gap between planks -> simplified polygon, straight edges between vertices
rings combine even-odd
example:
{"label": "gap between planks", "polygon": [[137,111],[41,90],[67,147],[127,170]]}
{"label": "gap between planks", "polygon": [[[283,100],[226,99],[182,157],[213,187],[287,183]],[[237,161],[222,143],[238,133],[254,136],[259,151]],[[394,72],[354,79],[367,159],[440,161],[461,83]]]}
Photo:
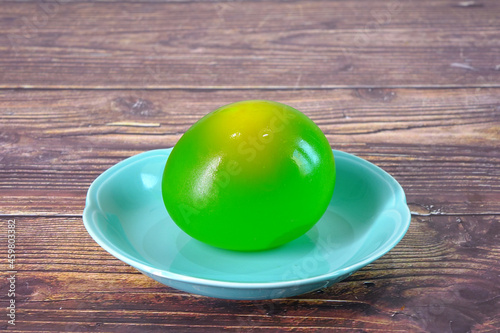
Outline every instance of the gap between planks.
{"label": "gap between planks", "polygon": [[[0,218],[83,218],[82,214],[39,214],[35,213],[31,214],[21,214],[15,213],[17,214],[0,214]],[[411,216],[425,217],[428,216],[499,216],[500,214],[499,212],[492,212],[470,213],[446,213],[438,212],[422,213],[411,211],[410,210]]]}
{"label": "gap between planks", "polygon": [[82,86],[72,86],[70,85],[64,86],[5,86],[0,84],[0,91],[3,90],[50,91],[78,90],[85,91],[120,91],[143,90],[149,90],[153,91],[158,90],[205,91],[216,91],[220,90],[235,91],[258,90],[288,90],[292,91],[303,90],[322,90],[343,89],[347,90],[352,89],[466,89],[489,88],[500,88],[500,84],[493,84],[463,85],[398,85],[332,85],[310,86],[220,86],[155,86],[151,87],[137,86],[98,86],[94,87]]}

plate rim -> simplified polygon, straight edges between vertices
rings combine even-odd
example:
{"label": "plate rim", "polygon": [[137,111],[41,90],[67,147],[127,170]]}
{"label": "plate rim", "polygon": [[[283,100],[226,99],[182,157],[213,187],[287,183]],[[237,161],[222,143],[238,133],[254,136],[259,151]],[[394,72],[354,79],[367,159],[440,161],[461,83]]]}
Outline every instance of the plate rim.
{"label": "plate rim", "polygon": [[84,226],[92,239],[106,251],[118,259],[139,270],[152,275],[180,282],[215,287],[220,287],[236,289],[267,289],[286,288],[300,285],[317,283],[337,279],[345,275],[349,275],[380,258],[394,248],[406,234],[411,222],[411,215],[403,188],[394,177],[378,166],[356,155],[338,150],[332,149],[335,158],[340,157],[360,163],[373,170],[387,180],[389,185],[394,191],[395,200],[393,204],[387,207],[382,211],[396,210],[401,217],[400,227],[393,232],[382,249],[374,252],[363,260],[345,267],[319,275],[301,279],[269,282],[246,282],[224,281],[190,276],[172,272],[164,269],[160,269],[131,256],[108,240],[93,221],[92,215],[96,210],[100,210],[96,197],[97,192],[102,183],[119,170],[146,158],[162,155],[168,157],[173,148],[165,148],[146,151],[127,158],[110,167],[98,176],[90,185],[86,197],[86,202],[82,217]]}

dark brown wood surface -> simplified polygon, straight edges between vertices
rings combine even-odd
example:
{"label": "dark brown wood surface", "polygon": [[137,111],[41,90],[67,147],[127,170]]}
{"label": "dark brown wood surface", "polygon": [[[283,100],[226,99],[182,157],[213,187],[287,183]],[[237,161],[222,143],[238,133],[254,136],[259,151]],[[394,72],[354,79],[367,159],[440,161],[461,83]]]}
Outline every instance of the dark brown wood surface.
{"label": "dark brown wood surface", "polygon": [[447,0],[420,1],[409,0],[371,1],[293,1],[203,2],[193,1],[162,3],[129,3],[119,5],[107,2],[53,1],[51,7],[37,1],[15,3],[7,2],[0,5],[0,65],[3,69],[0,86],[36,88],[185,88],[269,88],[312,87],[330,88],[339,87],[410,86],[414,87],[459,86],[498,86],[500,82],[500,32],[498,28],[499,2],[495,0],[482,0],[475,5],[466,5],[471,1]]}
{"label": "dark brown wood surface", "polygon": [[[26,332],[140,332],[161,331],[184,332],[326,332],[347,331],[370,332],[498,332],[500,328],[500,34],[500,1],[407,1],[168,1],[53,1],[4,1],[0,5],[0,267],[2,273],[0,287],[0,330]],[[352,153],[373,162],[392,174],[404,186],[413,219],[407,235],[392,251],[344,281],[322,291],[285,299],[262,301],[229,301],[193,295],[159,284],[108,254],[88,236],[81,219],[87,188],[101,172],[125,158],[147,150],[171,147],[198,118],[219,106],[244,99],[269,99],[289,104],[304,112],[321,127],[333,148]],[[8,325],[7,221],[16,220],[16,326]]]}

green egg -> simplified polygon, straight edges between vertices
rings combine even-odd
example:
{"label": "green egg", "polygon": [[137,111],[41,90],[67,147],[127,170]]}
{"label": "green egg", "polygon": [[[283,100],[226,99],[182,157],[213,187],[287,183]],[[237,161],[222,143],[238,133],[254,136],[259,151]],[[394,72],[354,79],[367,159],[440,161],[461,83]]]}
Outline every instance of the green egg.
{"label": "green egg", "polygon": [[173,220],[182,230],[195,239],[213,246],[231,250],[252,251],[275,248],[299,237],[312,228],[325,212],[332,197],[335,181],[335,165],[332,150],[326,137],[314,122],[298,110],[280,103],[262,100],[249,100],[226,105],[208,114],[193,125],[180,139],[173,149],[166,164],[162,181],[162,193],[166,209]]}

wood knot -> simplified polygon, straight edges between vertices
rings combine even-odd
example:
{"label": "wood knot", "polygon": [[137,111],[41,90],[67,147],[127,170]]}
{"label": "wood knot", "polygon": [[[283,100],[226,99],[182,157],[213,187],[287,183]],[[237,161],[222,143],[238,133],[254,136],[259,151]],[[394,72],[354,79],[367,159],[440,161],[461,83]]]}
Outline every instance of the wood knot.
{"label": "wood knot", "polygon": [[454,7],[463,8],[480,8],[484,6],[482,3],[477,3],[477,2],[473,0],[471,1],[461,1],[457,3]]}
{"label": "wood knot", "polygon": [[397,96],[395,91],[391,89],[375,88],[369,88],[365,89],[356,89],[356,96],[359,98],[372,101],[387,102],[387,103],[392,101]]}
{"label": "wood knot", "polygon": [[18,133],[14,132],[11,132],[3,131],[1,132],[0,133],[0,143],[5,144],[14,144],[19,142],[20,140],[20,136]]}
{"label": "wood knot", "polygon": [[333,30],[337,28],[337,21],[333,20],[328,20],[330,21],[323,22],[322,25],[325,29]]}
{"label": "wood knot", "polygon": [[162,110],[158,107],[152,102],[146,99],[131,97],[123,98],[125,97],[118,97],[112,101],[112,105],[111,106],[113,111],[118,112],[125,114],[129,114],[144,117],[150,117],[155,116],[162,113]]}

